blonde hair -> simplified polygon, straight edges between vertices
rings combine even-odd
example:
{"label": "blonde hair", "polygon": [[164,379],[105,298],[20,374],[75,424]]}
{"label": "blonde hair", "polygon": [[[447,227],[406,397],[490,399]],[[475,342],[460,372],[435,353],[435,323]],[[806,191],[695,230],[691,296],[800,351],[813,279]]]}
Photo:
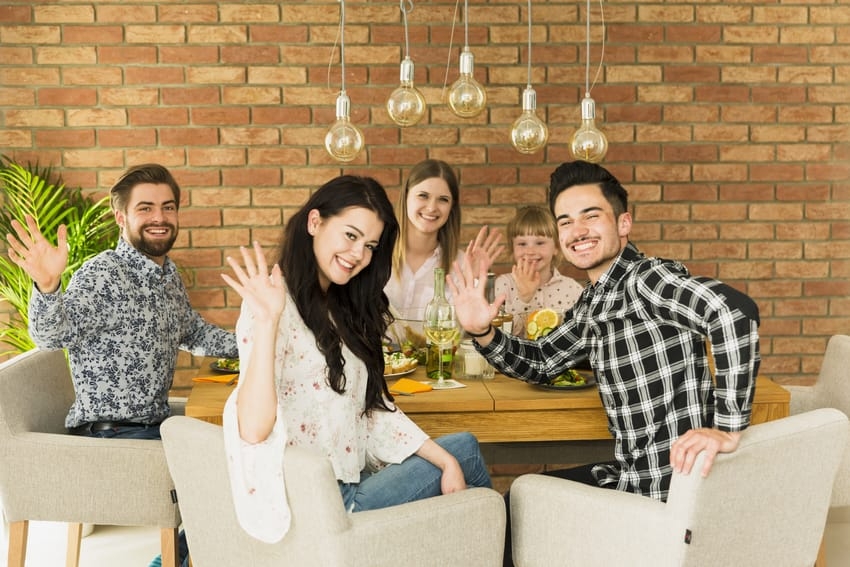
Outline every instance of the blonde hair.
{"label": "blonde hair", "polygon": [[452,198],[451,208],[446,222],[438,231],[437,239],[441,254],[441,266],[448,274],[457,255],[460,241],[461,213],[459,198],[459,183],[454,170],[449,164],[441,160],[433,159],[426,159],[416,164],[411,170],[407,180],[399,196],[396,212],[399,223],[399,237],[396,243],[393,256],[393,270],[396,277],[400,277],[406,258],[406,244],[408,236],[408,221],[407,198],[411,188],[428,179],[439,178],[446,182]]}
{"label": "blonde hair", "polygon": [[556,244],[556,249],[555,258],[559,257],[558,234],[556,222],[551,212],[546,207],[535,205],[519,208],[515,215],[509,222],[506,229],[509,249],[513,250],[514,239],[521,236],[540,236],[551,238]]}

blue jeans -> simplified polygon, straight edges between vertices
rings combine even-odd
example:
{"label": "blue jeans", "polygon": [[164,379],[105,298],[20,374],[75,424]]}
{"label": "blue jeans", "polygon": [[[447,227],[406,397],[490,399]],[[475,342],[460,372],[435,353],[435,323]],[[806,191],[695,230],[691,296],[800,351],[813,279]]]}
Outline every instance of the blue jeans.
{"label": "blue jeans", "polygon": [[[346,510],[356,512],[383,508],[441,495],[441,470],[421,457],[413,455],[398,464],[391,464],[374,473],[362,472],[360,483],[339,483]],[[467,486],[472,487],[493,487],[476,438],[471,433],[458,433],[435,439],[435,442],[455,457],[462,468]]]}

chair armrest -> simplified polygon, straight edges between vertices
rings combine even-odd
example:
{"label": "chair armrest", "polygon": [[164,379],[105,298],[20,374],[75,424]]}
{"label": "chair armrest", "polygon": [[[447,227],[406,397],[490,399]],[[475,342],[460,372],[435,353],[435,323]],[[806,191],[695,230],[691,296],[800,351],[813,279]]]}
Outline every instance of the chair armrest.
{"label": "chair armrest", "polygon": [[186,397],[179,397],[173,396],[168,398],[168,401],[170,409],[170,416],[179,416],[185,415],[185,409],[188,398]]}
{"label": "chair armrest", "polygon": [[497,491],[487,488],[471,488],[459,492],[378,510],[360,512],[350,515],[352,528],[346,535],[343,557],[359,557],[361,561],[353,561],[352,565],[369,565],[373,567],[395,567],[401,565],[406,567],[456,565],[476,567],[494,567],[502,565],[506,519],[504,499]]}
{"label": "chair armrest", "polygon": [[[634,565],[642,557],[657,557],[665,555],[651,550],[661,546],[660,535],[663,531],[665,504],[650,498],[616,490],[596,487],[544,475],[529,474],[521,476],[514,481],[510,490],[513,562],[524,567],[550,567],[554,565]],[[611,545],[612,538],[616,538],[618,545]]]}
{"label": "chair armrest", "polygon": [[[68,435],[28,432],[15,435],[9,443],[8,452],[0,451],[5,466],[0,469],[3,478],[0,486],[15,488],[0,495],[9,522],[21,519],[82,522],[117,525],[156,525],[162,527],[178,527],[180,518],[176,505],[171,502],[171,491],[174,486],[167,468],[162,442],[155,440],[105,439]],[[43,486],[50,486],[63,497],[61,507],[43,496]],[[113,505],[117,499],[128,504],[121,507]]]}
{"label": "chair armrest", "polygon": [[818,406],[816,396],[816,389],[812,386],[785,385],[784,388],[789,391],[791,395],[790,404],[790,414],[795,415],[816,409]]}

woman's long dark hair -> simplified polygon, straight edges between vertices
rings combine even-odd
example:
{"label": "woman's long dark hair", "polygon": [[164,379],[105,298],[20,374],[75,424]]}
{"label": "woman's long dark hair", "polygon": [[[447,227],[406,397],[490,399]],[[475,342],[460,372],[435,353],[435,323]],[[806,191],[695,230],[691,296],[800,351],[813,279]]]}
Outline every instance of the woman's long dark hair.
{"label": "woman's long dark hair", "polygon": [[[327,361],[328,371],[327,381],[333,390],[341,394],[346,388],[342,342],[367,365],[368,377],[365,406],[367,412],[377,408],[388,409],[383,396],[392,399],[383,376],[384,367],[382,340],[391,319],[388,300],[383,289],[391,274],[392,253],[399,229],[393,208],[382,185],[373,178],[345,175],[331,180],[312,194],[306,203],[286,224],[278,263],[300,314],[307,326],[315,335],[318,348]],[[371,263],[345,285],[330,284],[326,293],[321,289],[312,236],[308,233],[308,215],[311,210],[317,210],[323,220],[333,217],[352,207],[364,208],[375,212],[384,225],[379,241],[372,254]]]}

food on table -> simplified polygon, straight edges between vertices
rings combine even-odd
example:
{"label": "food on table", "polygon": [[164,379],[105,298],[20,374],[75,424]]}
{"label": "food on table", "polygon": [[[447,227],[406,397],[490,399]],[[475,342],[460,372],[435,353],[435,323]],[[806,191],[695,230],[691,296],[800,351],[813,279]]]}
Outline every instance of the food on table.
{"label": "food on table", "polygon": [[571,369],[563,374],[553,379],[550,383],[551,385],[559,387],[568,387],[581,386],[586,384],[586,380],[584,376],[575,370]]}
{"label": "food on table", "polygon": [[384,354],[384,361],[385,365],[384,370],[384,375],[403,373],[415,369],[419,363],[417,359],[406,355],[402,352],[385,353]]}
{"label": "food on table", "polygon": [[215,363],[215,366],[219,369],[224,370],[228,370],[236,372],[240,371],[239,370],[239,358],[232,359],[226,358],[218,358]]}
{"label": "food on table", "polygon": [[535,340],[548,334],[560,323],[560,316],[555,310],[548,308],[543,308],[531,312],[526,319],[526,332],[529,339]]}

